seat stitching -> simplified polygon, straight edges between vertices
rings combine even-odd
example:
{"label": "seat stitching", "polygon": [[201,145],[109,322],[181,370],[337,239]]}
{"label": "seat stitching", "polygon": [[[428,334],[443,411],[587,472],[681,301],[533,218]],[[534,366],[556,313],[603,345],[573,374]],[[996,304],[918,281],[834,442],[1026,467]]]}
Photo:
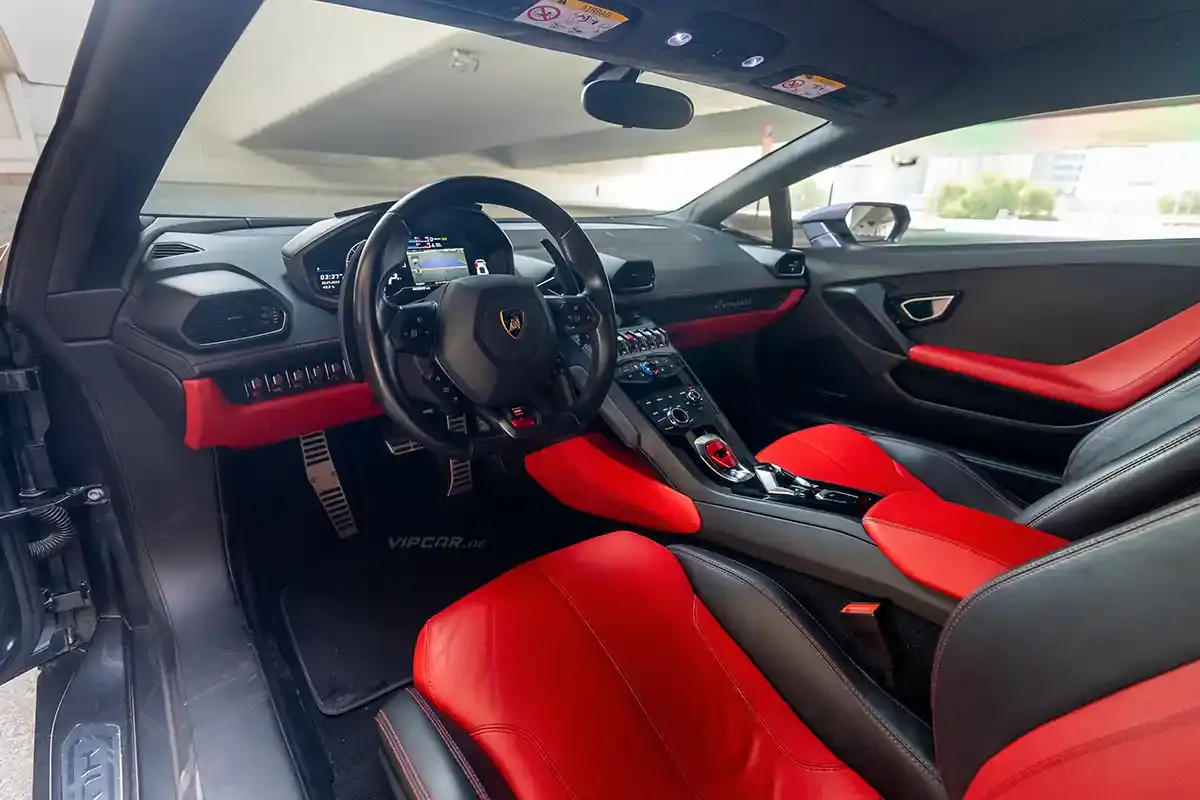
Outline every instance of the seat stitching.
{"label": "seat stitching", "polygon": [[[919,754],[913,751],[906,742],[893,731],[884,720],[877,715],[875,711],[849,680],[824,652],[822,646],[813,639],[789,610],[778,603],[760,587],[745,577],[699,554],[681,550],[680,554],[700,561],[726,574],[751,588],[779,611],[784,617],[806,640],[831,671],[842,683],[881,730],[908,755],[909,759],[932,777],[937,778],[937,774],[932,765]],[[837,642],[830,637],[832,645],[849,660],[854,663]],[[910,711],[901,704],[895,704],[911,717],[917,719]],[[794,603],[796,599],[780,587],[780,588]],[[870,676],[863,673],[866,678],[874,683]]]}
{"label": "seat stitching", "polygon": [[961,460],[939,450],[912,441],[899,439],[883,435],[878,435],[870,438],[886,440],[909,446],[928,453],[940,459],[954,467],[961,473],[970,478],[1012,511],[1019,512],[1020,508]]}
{"label": "seat stitching", "polygon": [[699,794],[691,783],[678,760],[658,728],[628,679],[607,647],[571,597],[546,571],[537,561],[530,563],[559,593],[590,633],[607,657],[641,711],[647,722],[654,732],[691,793],[699,800]]}
{"label": "seat stitching", "polygon": [[747,709],[783,755],[797,765],[810,770],[831,772],[840,771],[847,769],[845,765],[832,765],[810,762],[798,757],[785,745],[779,740],[751,703],[723,660],[717,653],[708,638],[700,628],[697,613],[701,603],[699,596],[693,596],[691,620],[694,627],[710,653],[727,678]]}
{"label": "seat stitching", "polygon": [[802,440],[799,443],[830,460],[840,468],[848,470],[852,468],[834,455],[829,453],[814,443]]}
{"label": "seat stitching", "polygon": [[1160,524],[1178,515],[1195,510],[1198,503],[1191,502],[1160,516],[1123,526],[1106,534],[1077,543],[1065,549],[1053,552],[1001,575],[979,589],[956,607],[941,637],[933,668],[932,686],[936,689],[944,653],[953,631],[959,623],[975,605],[987,596],[1001,588],[1019,581],[1038,569],[1067,562],[1077,557],[1103,549],[1126,537],[1144,535]]}
{"label": "seat stitching", "polygon": [[415,765],[415,761],[407,752],[389,716],[383,713],[382,717],[390,731],[393,740],[400,753],[407,762],[412,772],[413,778],[422,795],[429,800],[432,800],[432,796],[427,789],[424,784]]}
{"label": "seat stitching", "polygon": [[[1192,383],[1200,379],[1200,372],[1196,372],[1146,397],[1112,417],[1093,431],[1085,440],[1094,439],[1104,432],[1117,426],[1127,418],[1141,410],[1153,402],[1163,399],[1174,393],[1183,389]],[[1081,451],[1086,449],[1082,441],[1079,446],[1072,452],[1064,469],[1064,475],[1070,472]]]}
{"label": "seat stitching", "polygon": [[1014,564],[974,548],[960,541],[952,539],[918,528],[882,520],[872,520],[868,518],[866,521],[909,532],[918,534],[928,538],[940,541],[973,554],[984,559],[1010,569]]}
{"label": "seat stitching", "polygon": [[1125,474],[1161,453],[1179,446],[1200,434],[1200,428],[1189,432],[1185,435],[1176,438],[1164,443],[1155,449],[1117,470],[1094,481],[1086,482],[1078,489],[1035,515],[1029,522],[1031,526],[1045,517],[1081,495]]}
{"label": "seat stitching", "polygon": [[1175,713],[1166,718],[1148,721],[1130,728],[1113,732],[1105,736],[1093,738],[1032,764],[994,787],[979,800],[995,800],[1025,781],[1051,768],[1056,767],[1103,749],[1148,735],[1152,735],[1190,722],[1200,715],[1200,709],[1194,706]]}
{"label": "seat stitching", "polygon": [[489,800],[488,795],[481,782],[458,745],[453,741],[445,727],[432,711],[429,705],[420,694],[409,687],[406,691],[418,705],[444,742],[455,760],[473,787],[478,798],[482,800]]}
{"label": "seat stitching", "polygon": [[376,723],[393,753],[402,772],[404,777],[415,794],[428,800],[432,799],[417,775],[415,768],[407,758],[407,754],[402,747],[392,725],[385,712],[380,712],[376,717]]}
{"label": "seat stitching", "polygon": [[578,796],[537,738],[521,727],[507,724],[488,724],[472,729],[469,734],[474,738],[485,736],[490,733],[504,733],[516,735],[529,743],[541,757],[550,769],[553,775],[569,796],[578,800]]}

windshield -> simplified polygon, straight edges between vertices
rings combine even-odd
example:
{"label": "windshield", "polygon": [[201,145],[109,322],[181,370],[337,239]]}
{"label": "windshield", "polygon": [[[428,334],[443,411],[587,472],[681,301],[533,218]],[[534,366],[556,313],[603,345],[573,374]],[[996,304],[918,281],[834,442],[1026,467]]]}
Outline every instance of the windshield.
{"label": "windshield", "polygon": [[144,207],[147,213],[188,215],[325,216],[337,210],[393,199],[431,180],[452,175],[477,174],[511,178],[546,193],[579,217],[673,210],[771,150],[821,124],[823,120],[731,92],[647,74],[641,80],[678,89],[691,97],[697,112],[691,125],[679,131],[626,130],[591,118],[581,108],[579,98],[584,78],[597,66],[597,61],[446,26],[312,0],[266,0],[214,79],[181,136]]}

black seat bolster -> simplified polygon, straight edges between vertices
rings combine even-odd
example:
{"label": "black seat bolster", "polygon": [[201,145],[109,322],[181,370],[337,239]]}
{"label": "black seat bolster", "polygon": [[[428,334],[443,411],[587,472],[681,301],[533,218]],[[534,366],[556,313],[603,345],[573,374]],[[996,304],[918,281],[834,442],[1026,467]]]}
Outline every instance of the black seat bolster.
{"label": "black seat bolster", "polygon": [[1061,488],[1031,505],[1016,517],[1017,522],[1067,539],[1076,540],[1150,512],[1196,490],[1196,475],[1200,473],[1200,417],[1168,431],[1150,442],[1086,474],[1074,478]]}
{"label": "black seat bolster", "polygon": [[1200,496],[1195,496],[1054,552],[998,576],[964,599],[948,622],[939,644],[932,682],[938,765],[951,798],[963,798],[979,770],[997,753],[1030,731],[1130,686],[1200,659],[1200,582],[1195,579],[1200,560]]}
{"label": "black seat bolster", "polygon": [[933,759],[933,736],[928,726],[886,693],[845,654],[825,630],[790,594],[764,575],[744,565],[705,550],[685,545],[669,548],[682,565],[699,599],[815,735],[841,760],[887,798],[895,800],[943,800],[945,796]]}
{"label": "black seat bolster", "polygon": [[498,800],[515,797],[495,766],[463,730],[440,712],[413,687],[398,692],[383,705],[375,719],[384,745],[382,751],[394,787],[401,790],[401,798],[412,800]]}
{"label": "black seat bolster", "polygon": [[1021,512],[1023,504],[1005,489],[952,453],[909,440],[871,432],[870,438],[914,476],[945,500],[1009,519]]}

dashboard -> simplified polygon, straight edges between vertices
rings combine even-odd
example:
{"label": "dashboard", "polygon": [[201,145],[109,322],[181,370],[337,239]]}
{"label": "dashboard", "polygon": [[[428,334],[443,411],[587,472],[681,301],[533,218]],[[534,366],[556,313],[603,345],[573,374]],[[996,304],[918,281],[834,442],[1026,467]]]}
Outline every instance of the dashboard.
{"label": "dashboard", "polygon": [[[256,446],[381,413],[365,384],[355,381],[342,359],[337,309],[347,260],[358,257],[383,208],[313,221],[161,218],[148,221],[142,235],[142,254],[131,269],[128,293],[113,310],[112,339],[119,347],[121,368],[164,421],[181,432],[189,446]],[[748,243],[726,232],[663,217],[582,220],[581,226],[596,246],[612,285],[620,323],[626,330],[652,325],[667,332],[678,347],[700,346],[749,333],[780,318],[800,300],[807,286],[803,253]],[[530,278],[550,294],[559,292],[554,267],[540,243],[549,234],[530,220],[496,221],[477,208],[450,208],[410,221],[410,230],[383,248],[385,271],[379,290],[397,302],[411,302],[453,278],[474,274],[513,274]]]}

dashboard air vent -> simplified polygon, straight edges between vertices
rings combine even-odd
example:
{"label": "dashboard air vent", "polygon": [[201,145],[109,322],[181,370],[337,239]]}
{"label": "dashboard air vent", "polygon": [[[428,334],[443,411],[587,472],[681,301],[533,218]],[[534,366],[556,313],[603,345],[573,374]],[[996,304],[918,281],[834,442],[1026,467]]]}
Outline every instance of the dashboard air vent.
{"label": "dashboard air vent", "polygon": [[781,256],[775,264],[773,271],[777,277],[801,277],[805,275],[806,267],[805,254],[800,251],[789,251]]}
{"label": "dashboard air vent", "polygon": [[196,345],[208,347],[275,335],[283,331],[287,322],[286,311],[269,291],[254,291],[223,296],[217,296],[201,299],[188,314],[181,328],[183,335]]}
{"label": "dashboard air vent", "polygon": [[154,244],[150,249],[149,254],[149,258],[156,259],[202,252],[203,248],[184,242],[164,242]]}
{"label": "dashboard air vent", "polygon": [[653,290],[655,283],[655,270],[653,262],[649,260],[629,260],[618,269],[611,280],[612,289],[614,294],[623,295],[643,293]]}

